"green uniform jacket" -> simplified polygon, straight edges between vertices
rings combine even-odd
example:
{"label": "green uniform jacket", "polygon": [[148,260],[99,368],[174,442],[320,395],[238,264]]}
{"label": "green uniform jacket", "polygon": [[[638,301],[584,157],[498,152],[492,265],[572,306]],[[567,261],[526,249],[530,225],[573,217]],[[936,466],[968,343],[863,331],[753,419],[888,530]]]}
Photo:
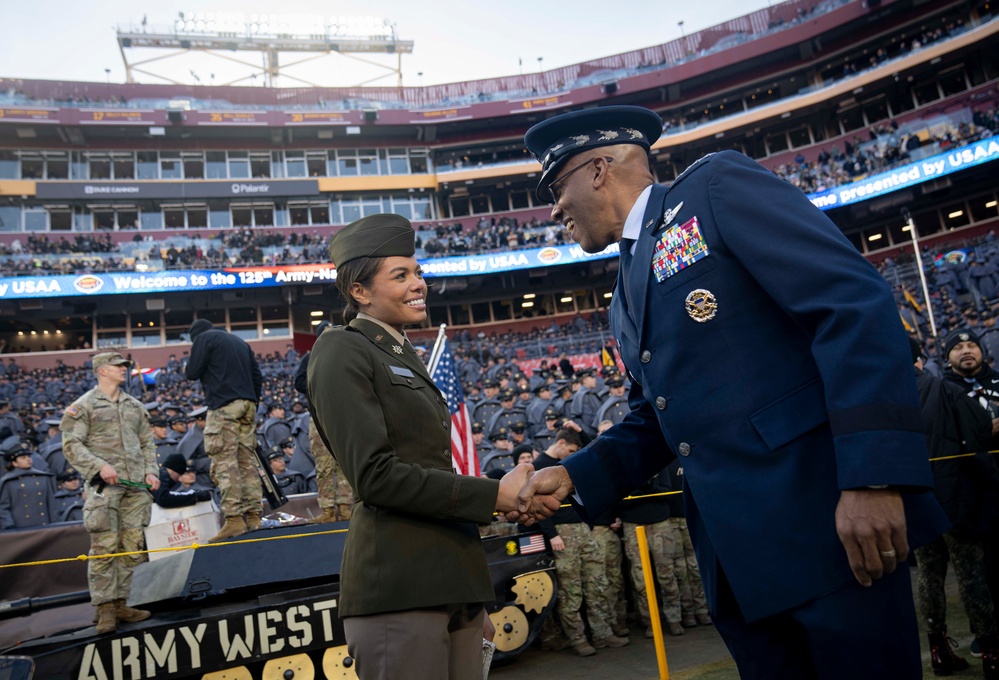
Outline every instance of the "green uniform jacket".
{"label": "green uniform jacket", "polygon": [[358,500],[352,511],[341,571],[340,617],[366,615],[452,604],[490,602],[495,598],[476,524],[490,522],[498,491],[498,481],[454,474],[451,458],[451,421],[447,404],[414,351],[403,349],[382,326],[357,318],[346,327],[323,332],[313,348],[308,369],[308,395],[318,431],[343,468]]}

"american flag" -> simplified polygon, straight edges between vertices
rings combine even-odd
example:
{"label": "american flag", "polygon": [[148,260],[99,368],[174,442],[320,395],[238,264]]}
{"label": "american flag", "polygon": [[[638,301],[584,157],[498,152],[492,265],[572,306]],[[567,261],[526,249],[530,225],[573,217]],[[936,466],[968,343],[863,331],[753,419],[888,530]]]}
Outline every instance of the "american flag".
{"label": "american flag", "polygon": [[543,535],[539,533],[535,533],[527,536],[523,536],[519,537],[518,541],[520,553],[525,555],[544,551],[546,549]]}
{"label": "american flag", "polygon": [[431,369],[431,378],[445,396],[451,414],[452,424],[451,434],[452,450],[452,462],[455,470],[460,474],[475,476],[481,476],[480,462],[476,453],[471,431],[471,420],[456,372],[454,362],[447,338],[443,337],[442,346]]}

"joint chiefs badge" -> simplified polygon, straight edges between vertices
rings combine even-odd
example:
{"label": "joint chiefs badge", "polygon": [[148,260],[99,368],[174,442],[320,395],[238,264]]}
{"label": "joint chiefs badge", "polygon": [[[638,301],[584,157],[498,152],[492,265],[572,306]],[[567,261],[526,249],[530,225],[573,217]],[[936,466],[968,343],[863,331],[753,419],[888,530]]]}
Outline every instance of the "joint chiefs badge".
{"label": "joint chiefs badge", "polygon": [[709,291],[705,289],[696,289],[689,293],[685,300],[685,307],[688,314],[694,321],[701,323],[706,322],[714,318],[717,312],[717,301],[714,295]]}

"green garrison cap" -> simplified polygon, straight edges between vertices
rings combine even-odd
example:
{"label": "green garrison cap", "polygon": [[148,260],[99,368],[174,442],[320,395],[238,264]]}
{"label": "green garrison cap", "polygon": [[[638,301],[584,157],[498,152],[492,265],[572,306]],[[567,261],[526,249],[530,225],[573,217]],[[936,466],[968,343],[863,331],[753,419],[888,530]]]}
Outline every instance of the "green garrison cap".
{"label": "green garrison cap", "polygon": [[362,257],[389,257],[393,256],[412,257],[415,253],[415,232],[409,220],[402,216],[394,214],[378,214],[365,217],[349,224],[334,235],[330,242],[329,255],[334,265],[338,267],[351,260]]}

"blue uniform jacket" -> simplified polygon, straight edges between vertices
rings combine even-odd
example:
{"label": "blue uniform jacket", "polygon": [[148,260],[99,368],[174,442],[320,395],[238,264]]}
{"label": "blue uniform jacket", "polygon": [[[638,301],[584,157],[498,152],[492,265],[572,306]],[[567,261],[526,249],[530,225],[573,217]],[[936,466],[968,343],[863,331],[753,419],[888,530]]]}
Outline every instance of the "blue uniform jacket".
{"label": "blue uniform jacket", "polygon": [[[633,380],[628,417],[565,463],[589,517],[598,515],[681,455],[684,472],[684,503],[709,602],[717,602],[717,566],[722,567],[746,621],[758,620],[832,592],[855,580],[835,528],[835,508],[842,490],[886,483],[904,488],[910,546],[923,544],[946,529],[947,520],[929,490],[932,484],[908,344],[888,285],[837,229],[800,191],[739,153],[723,152],[700,159],[669,187],[654,185],[633,255],[622,254],[622,267],[611,307],[612,327]],[[674,236],[665,250],[690,263],[658,281],[653,269],[659,242],[669,233]],[[677,246],[678,227],[685,225],[686,241]],[[689,229],[695,217],[699,234]]]}

